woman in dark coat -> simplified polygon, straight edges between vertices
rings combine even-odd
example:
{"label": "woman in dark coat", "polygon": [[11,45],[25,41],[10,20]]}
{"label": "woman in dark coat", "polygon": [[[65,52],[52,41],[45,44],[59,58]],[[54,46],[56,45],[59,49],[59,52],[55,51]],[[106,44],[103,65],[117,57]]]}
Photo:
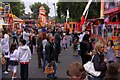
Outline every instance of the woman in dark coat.
{"label": "woman in dark coat", "polygon": [[80,44],[80,48],[81,52],[82,63],[84,64],[91,60],[91,55],[87,54],[91,51],[90,50],[89,37],[88,33],[87,35],[86,33],[83,38],[83,40]]}
{"label": "woman in dark coat", "polygon": [[100,75],[96,77],[92,75],[89,76],[89,80],[103,80],[103,79],[105,76],[107,68],[106,63],[107,63],[107,59],[105,58],[103,54],[104,50],[104,45],[101,43],[97,42],[95,46],[95,51],[94,49],[95,53],[95,54],[93,58],[93,61],[92,61],[94,65],[95,71],[99,71],[102,73]]}

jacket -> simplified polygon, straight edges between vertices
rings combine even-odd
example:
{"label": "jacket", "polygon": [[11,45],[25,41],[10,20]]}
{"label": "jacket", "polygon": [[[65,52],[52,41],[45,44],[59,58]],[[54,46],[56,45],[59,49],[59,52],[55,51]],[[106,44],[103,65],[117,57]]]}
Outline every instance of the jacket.
{"label": "jacket", "polygon": [[54,61],[55,56],[55,52],[54,45],[53,43],[50,43],[50,41],[48,41],[45,47],[46,53],[46,59],[48,62],[49,63],[53,61]]}
{"label": "jacket", "polygon": [[61,37],[59,33],[55,33],[54,38],[55,36],[55,41],[53,42],[57,43],[60,43],[61,39]]}
{"label": "jacket", "polygon": [[16,48],[13,52],[13,53],[10,54],[10,60],[14,61],[14,60],[18,61],[19,57],[19,53],[20,53]]}
{"label": "jacket", "polygon": [[39,37],[37,40],[37,51],[38,53],[42,53],[43,49],[42,41]]}
{"label": "jacket", "polygon": [[96,71],[101,71],[101,75],[97,77],[99,77],[101,78],[105,77],[105,75],[107,68],[106,63],[104,61],[104,55],[101,53],[102,54],[96,53],[94,57],[92,62],[94,63],[94,67]]}
{"label": "jacket", "polygon": [[28,46],[26,45],[24,46],[19,46],[18,49],[20,53],[19,54],[19,58],[20,62],[29,62],[29,61],[31,58],[31,52]]}

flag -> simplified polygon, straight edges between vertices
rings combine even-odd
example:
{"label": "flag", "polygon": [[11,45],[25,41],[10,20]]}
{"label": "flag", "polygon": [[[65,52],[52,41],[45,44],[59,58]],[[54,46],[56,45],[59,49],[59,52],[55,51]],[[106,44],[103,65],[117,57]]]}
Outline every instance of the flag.
{"label": "flag", "polygon": [[104,22],[107,23],[109,22],[109,16],[106,18],[105,18]]}
{"label": "flag", "polygon": [[84,16],[82,16],[81,19],[80,25],[82,26],[84,23],[85,22],[87,21],[85,20]]}

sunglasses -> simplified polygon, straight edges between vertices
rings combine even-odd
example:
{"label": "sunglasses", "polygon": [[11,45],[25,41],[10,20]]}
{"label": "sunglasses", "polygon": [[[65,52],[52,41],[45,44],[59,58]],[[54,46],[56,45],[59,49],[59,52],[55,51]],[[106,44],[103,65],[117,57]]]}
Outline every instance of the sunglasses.
{"label": "sunglasses", "polygon": [[104,48],[104,46],[103,46],[99,48]]}

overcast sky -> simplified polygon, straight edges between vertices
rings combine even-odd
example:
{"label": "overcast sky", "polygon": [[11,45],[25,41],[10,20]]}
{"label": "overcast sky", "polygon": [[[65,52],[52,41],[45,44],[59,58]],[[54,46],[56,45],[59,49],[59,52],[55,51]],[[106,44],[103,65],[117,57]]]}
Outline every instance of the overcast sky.
{"label": "overcast sky", "polygon": [[[53,3],[57,3],[59,1],[57,0],[22,0],[25,4],[26,9],[25,7],[25,13],[31,12],[30,8],[28,7],[31,5],[35,3],[35,2],[39,2],[49,4],[47,5],[50,7],[50,11],[49,16],[54,16],[55,14]],[[47,3],[47,2],[48,2],[49,3]]]}

